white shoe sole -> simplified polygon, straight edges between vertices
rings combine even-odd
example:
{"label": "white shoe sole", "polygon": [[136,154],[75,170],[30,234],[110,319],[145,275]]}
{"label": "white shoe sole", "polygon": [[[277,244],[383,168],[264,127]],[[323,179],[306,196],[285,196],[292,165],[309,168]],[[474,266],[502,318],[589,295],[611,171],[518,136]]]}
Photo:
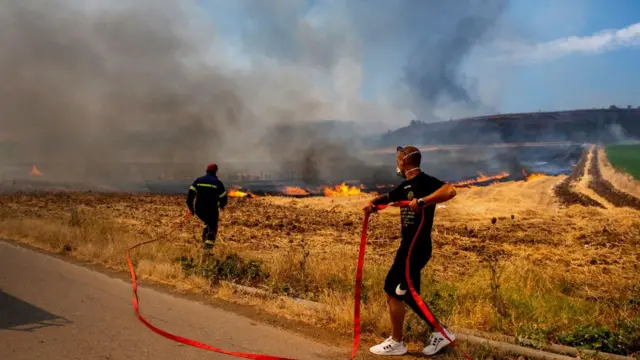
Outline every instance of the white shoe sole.
{"label": "white shoe sole", "polygon": [[370,350],[371,353],[376,355],[383,356],[401,356],[406,354],[407,352],[407,350],[405,349],[403,350],[390,351],[380,352],[376,352],[372,350]]}
{"label": "white shoe sole", "polygon": [[449,340],[444,340],[443,342],[439,344],[435,351],[431,353],[432,352],[427,352],[426,349],[423,349],[422,353],[427,356],[432,356],[438,353],[448,346],[452,343],[447,341]]}

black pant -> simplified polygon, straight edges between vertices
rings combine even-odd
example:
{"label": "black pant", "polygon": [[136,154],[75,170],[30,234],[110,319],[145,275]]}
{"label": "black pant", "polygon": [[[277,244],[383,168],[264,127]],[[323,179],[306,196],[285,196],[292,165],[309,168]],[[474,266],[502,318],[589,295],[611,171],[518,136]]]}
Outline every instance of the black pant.
{"label": "black pant", "polygon": [[202,236],[202,240],[204,244],[204,248],[207,250],[211,250],[215,242],[217,235],[219,214],[216,212],[202,212],[200,213],[196,212],[196,215],[203,221],[205,225],[203,229]]}
{"label": "black pant", "polygon": [[[407,283],[405,270],[408,250],[411,241],[402,241],[401,245],[397,252],[393,263],[389,271],[385,280],[384,289],[388,295],[405,303],[423,320],[428,324],[433,332],[435,328],[426,317],[411,294]],[[430,238],[429,239],[416,244],[412,250],[410,262],[410,278],[413,286],[417,293],[420,294],[421,284],[421,271],[427,264],[430,259],[432,250]]]}

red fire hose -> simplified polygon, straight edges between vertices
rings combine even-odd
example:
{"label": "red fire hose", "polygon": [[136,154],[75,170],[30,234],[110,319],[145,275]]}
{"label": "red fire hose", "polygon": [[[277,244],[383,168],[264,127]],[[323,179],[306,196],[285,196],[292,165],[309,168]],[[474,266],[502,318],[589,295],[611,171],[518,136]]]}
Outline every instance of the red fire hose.
{"label": "red fire hose", "polygon": [[[362,272],[364,261],[364,255],[366,246],[369,214],[365,214],[364,220],[356,276],[355,302],[354,307],[354,343],[351,358],[354,358],[357,352],[360,338],[360,305],[362,277]],[[410,260],[412,251],[414,246],[423,226],[425,218],[422,214],[419,226],[410,245],[407,256],[405,267],[405,275],[410,292],[423,314],[437,331],[441,333],[445,338],[451,342],[452,346],[457,347],[454,341],[452,341],[416,291],[411,280],[410,273]],[[377,205],[375,208],[377,212],[390,206],[399,207],[404,207],[409,205],[410,201],[402,201],[386,205]],[[468,360],[473,360],[464,350],[460,349]]]}
{"label": "red fire hose", "polygon": [[294,360],[289,358],[269,356],[269,355],[246,353],[228,351],[223,349],[217,348],[210,345],[169,333],[155,326],[149,322],[140,314],[139,307],[139,302],[137,292],[137,286],[136,275],[129,253],[132,250],[141,246],[158,241],[165,238],[183,225],[191,215],[189,212],[180,222],[178,225],[161,237],[134,245],[126,250],[125,257],[130,271],[132,287],[134,296],[132,301],[134,310],[139,320],[151,330],[160,335],[166,338],[183,344],[202,349],[228,355],[250,359],[267,360]]}
{"label": "red fire hose", "polygon": [[[133,294],[133,307],[137,317],[143,324],[156,333],[166,338],[183,344],[202,349],[232,356],[251,359],[266,360],[295,360],[293,359],[260,354],[235,352],[222,349],[190,339],[175,335],[158,328],[149,322],[140,314],[139,307],[139,302],[137,292],[137,281],[135,270],[129,254],[130,251],[147,244],[159,241],[165,238],[183,225],[192,213],[188,213],[177,226],[159,238],[139,243],[127,249],[125,253],[125,257],[130,271]],[[351,359],[355,358],[358,349],[360,338],[360,309],[362,278],[362,274],[367,237],[369,214],[366,214],[364,218],[356,274],[354,312],[354,340]],[[424,222],[424,215],[410,246],[406,263],[405,274],[411,294],[425,316],[430,322],[447,340],[451,340],[420,297],[413,286],[409,273],[410,258],[413,247]],[[387,205],[380,205],[376,206],[376,210],[382,210],[389,206],[401,207],[409,205],[408,200]],[[467,353],[463,351],[466,358],[471,360],[471,358]],[[455,347],[456,345],[452,340],[451,344]]]}

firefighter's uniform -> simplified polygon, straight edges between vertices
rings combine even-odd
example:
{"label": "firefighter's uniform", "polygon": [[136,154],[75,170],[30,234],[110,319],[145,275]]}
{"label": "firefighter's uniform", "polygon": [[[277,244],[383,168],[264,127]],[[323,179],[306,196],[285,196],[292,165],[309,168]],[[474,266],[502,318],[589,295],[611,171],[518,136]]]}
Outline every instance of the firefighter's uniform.
{"label": "firefighter's uniform", "polygon": [[207,167],[207,174],[196,179],[192,184],[189,189],[186,201],[190,211],[203,221],[205,225],[202,235],[205,250],[212,250],[217,235],[219,214],[219,208],[222,209],[227,205],[227,193],[223,184],[216,176],[217,168],[216,164],[212,164]]}

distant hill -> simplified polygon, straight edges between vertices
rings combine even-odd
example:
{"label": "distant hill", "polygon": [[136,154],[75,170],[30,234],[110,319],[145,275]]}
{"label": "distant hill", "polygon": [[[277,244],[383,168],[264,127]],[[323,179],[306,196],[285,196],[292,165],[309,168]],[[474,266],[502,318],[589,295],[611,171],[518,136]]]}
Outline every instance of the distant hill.
{"label": "distant hill", "polygon": [[414,120],[410,125],[367,140],[366,144],[371,147],[385,147],[405,144],[428,145],[459,144],[470,145],[509,142],[566,141],[579,142],[602,143],[606,144],[621,142],[633,139],[640,139],[640,109],[626,108],[617,108],[613,106],[608,109],[577,110],[554,112],[520,113],[484,116],[432,123],[427,123]]}

